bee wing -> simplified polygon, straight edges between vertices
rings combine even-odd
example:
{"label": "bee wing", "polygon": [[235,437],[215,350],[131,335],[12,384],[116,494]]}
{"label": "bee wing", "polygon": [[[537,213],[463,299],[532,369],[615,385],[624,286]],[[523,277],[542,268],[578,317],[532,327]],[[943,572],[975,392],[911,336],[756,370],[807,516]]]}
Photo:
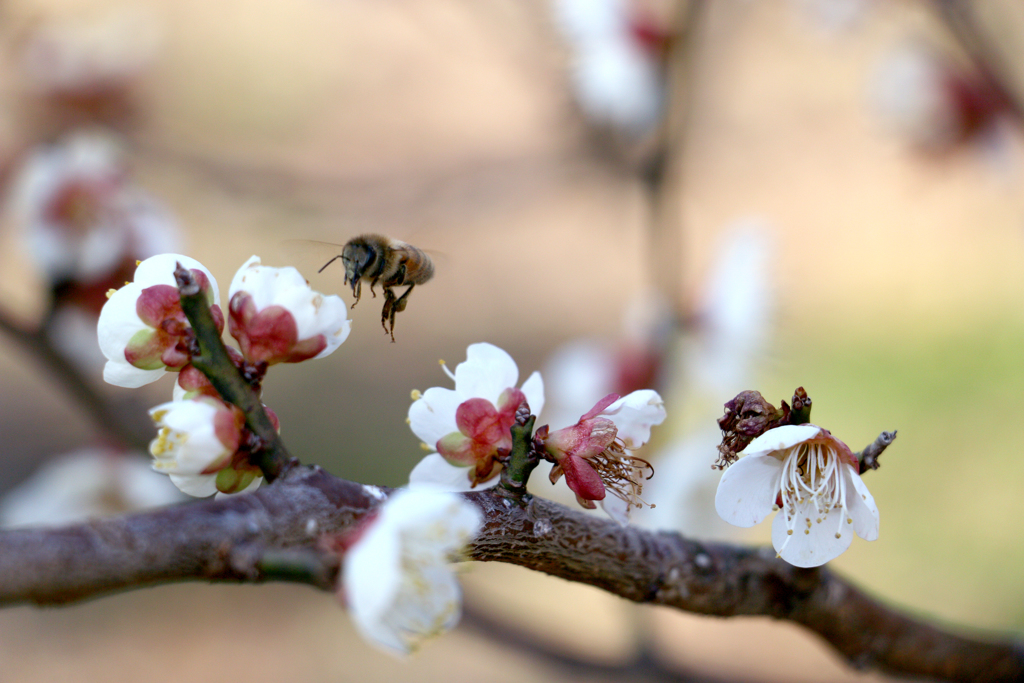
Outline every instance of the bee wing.
{"label": "bee wing", "polygon": [[[279,243],[286,265],[293,265],[307,278],[323,269],[331,260],[339,257],[345,245],[336,243],[322,241],[301,239],[289,239]],[[345,269],[341,268],[342,274]]]}

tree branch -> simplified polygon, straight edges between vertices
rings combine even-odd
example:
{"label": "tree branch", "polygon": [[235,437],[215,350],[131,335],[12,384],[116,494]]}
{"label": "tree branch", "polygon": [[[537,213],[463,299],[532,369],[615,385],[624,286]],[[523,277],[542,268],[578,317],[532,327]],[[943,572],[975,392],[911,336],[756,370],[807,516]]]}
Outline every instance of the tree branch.
{"label": "tree branch", "polygon": [[[524,508],[492,490],[464,495],[485,513],[485,527],[468,552],[471,560],[507,562],[599,588],[630,600],[714,616],[763,615],[798,623],[822,636],[855,667],[958,681],[1024,680],[1024,650],[1013,642],[985,642],[945,632],[883,606],[829,570],[796,568],[776,558],[771,549],[694,542],[671,532],[651,532],[583,514],[547,500],[532,497]],[[338,562],[316,548],[320,534],[345,531],[380,504],[389,491],[338,479],[318,468],[297,467],[276,482],[253,493],[54,529],[18,529],[0,531],[0,606],[23,603],[62,604],[131,588],[183,580],[254,582],[277,580],[300,582],[333,591],[337,582]]]}
{"label": "tree branch", "polygon": [[107,399],[95,389],[75,365],[55,349],[47,335],[45,326],[35,330],[30,330],[17,323],[5,310],[0,309],[0,329],[36,358],[70,395],[77,407],[81,408],[98,430],[108,438],[122,446],[145,451],[149,442],[148,437],[144,437],[127,426]]}

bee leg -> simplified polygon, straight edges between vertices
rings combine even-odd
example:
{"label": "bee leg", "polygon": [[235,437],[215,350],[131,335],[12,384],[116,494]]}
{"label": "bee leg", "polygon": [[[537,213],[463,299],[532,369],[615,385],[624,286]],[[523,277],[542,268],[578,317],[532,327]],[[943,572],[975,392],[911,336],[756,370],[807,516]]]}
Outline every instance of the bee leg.
{"label": "bee leg", "polygon": [[413,284],[408,287],[408,289],[394,302],[393,309],[394,312],[400,312],[405,310],[407,305],[409,295],[415,285]]}
{"label": "bee leg", "polygon": [[389,292],[392,301],[389,310],[388,318],[392,342],[394,342],[394,331],[395,319],[397,312],[404,311],[407,305],[409,294],[415,285],[410,285],[408,289],[399,297],[395,300],[393,292]]}
{"label": "bee leg", "polygon": [[352,289],[354,297],[354,301],[351,307],[352,309],[359,302],[361,295],[361,279],[353,281]]}
{"label": "bee leg", "polygon": [[378,278],[374,278],[371,282],[370,287],[370,291],[375,299],[376,295],[374,288],[378,281]]}
{"label": "bee leg", "polygon": [[396,299],[393,290],[388,287],[384,287],[385,301],[382,310],[382,315],[381,320],[382,326],[385,332],[391,335],[394,342],[393,330],[394,326],[395,306]]}

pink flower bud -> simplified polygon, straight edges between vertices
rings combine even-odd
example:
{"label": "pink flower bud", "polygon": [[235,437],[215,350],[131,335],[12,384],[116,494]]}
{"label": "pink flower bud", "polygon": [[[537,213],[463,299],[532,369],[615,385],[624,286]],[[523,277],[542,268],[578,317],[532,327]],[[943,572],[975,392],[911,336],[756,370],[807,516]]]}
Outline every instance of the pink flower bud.
{"label": "pink flower bud", "polygon": [[348,337],[351,325],[344,302],[337,296],[325,296],[312,290],[296,269],[262,266],[259,257],[253,256],[236,273],[229,291],[229,331],[239,343],[243,354],[249,361],[266,363],[295,362],[328,356]]}

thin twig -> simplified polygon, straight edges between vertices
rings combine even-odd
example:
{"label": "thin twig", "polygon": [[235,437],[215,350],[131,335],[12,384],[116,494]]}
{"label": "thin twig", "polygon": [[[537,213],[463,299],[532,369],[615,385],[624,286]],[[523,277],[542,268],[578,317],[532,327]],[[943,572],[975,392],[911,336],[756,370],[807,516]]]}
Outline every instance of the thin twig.
{"label": "thin twig", "polygon": [[892,432],[884,431],[868,446],[862,451],[856,454],[860,464],[860,474],[864,474],[866,471],[878,469],[880,465],[878,458],[887,447],[892,444],[895,439],[897,434],[897,430],[893,430]]}
{"label": "thin twig", "polygon": [[214,320],[206,297],[190,271],[179,264],[174,274],[179,289],[181,306],[193,329],[199,346],[200,355],[192,357],[192,364],[206,375],[222,398],[241,409],[245,416],[247,426],[261,441],[263,447],[251,456],[255,464],[259,466],[268,482],[272,482],[298,463],[289,453],[265,410],[257,394],[246,381],[230,359]]}

